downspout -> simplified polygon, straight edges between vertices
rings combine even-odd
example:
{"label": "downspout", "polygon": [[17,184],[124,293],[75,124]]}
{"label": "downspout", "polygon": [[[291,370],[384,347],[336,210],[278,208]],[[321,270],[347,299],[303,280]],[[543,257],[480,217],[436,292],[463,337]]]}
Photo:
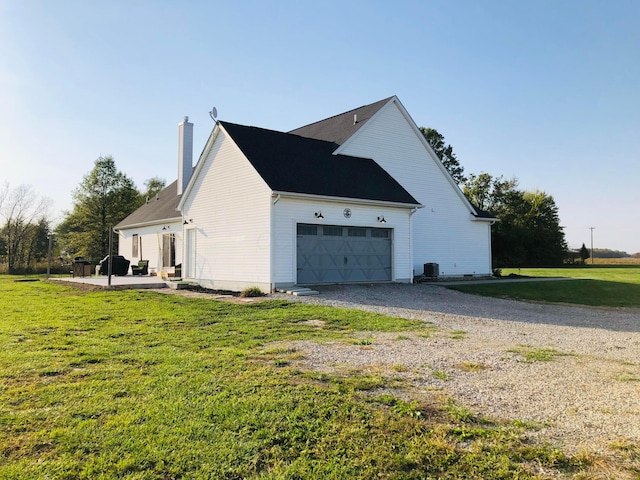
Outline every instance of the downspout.
{"label": "downspout", "polygon": [[417,207],[410,210],[409,217],[409,228],[410,250],[410,265],[411,283],[414,283],[415,274],[413,266],[413,225],[412,218],[413,214],[417,212],[418,208]]}
{"label": "downspout", "polygon": [[275,206],[279,201],[282,196],[278,193],[272,203],[270,210],[270,274],[271,282],[270,289],[272,293],[275,292],[275,271],[274,267],[275,261],[275,217],[274,213],[275,209]]}
{"label": "downspout", "polygon": [[183,238],[181,251],[182,265],[182,269],[181,276],[183,280],[186,276],[187,269],[187,262],[191,260],[187,258],[187,246],[185,226],[187,222],[186,217],[185,219],[184,214],[181,210],[181,219],[180,226],[182,230],[182,238]]}

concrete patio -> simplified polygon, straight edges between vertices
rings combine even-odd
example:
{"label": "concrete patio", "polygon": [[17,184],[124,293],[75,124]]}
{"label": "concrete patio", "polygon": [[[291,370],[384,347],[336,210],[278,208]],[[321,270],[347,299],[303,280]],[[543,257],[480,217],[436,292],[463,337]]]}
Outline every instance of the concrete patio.
{"label": "concrete patio", "polygon": [[108,276],[67,277],[59,277],[51,276],[49,280],[61,283],[70,284],[91,286],[106,289],[115,289],[119,290],[130,289],[151,289],[166,288],[170,287],[177,288],[178,283],[165,280],[156,276],[128,276],[111,276],[111,285],[109,285]]}

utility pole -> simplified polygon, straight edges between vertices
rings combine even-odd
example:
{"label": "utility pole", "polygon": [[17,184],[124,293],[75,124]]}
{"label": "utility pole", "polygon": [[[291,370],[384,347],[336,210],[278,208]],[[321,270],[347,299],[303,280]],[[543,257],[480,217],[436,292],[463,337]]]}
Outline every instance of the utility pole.
{"label": "utility pole", "polygon": [[49,232],[48,239],[48,246],[47,265],[47,269],[46,278],[49,279],[50,277],[52,258],[52,243],[53,233]]}
{"label": "utility pole", "polygon": [[112,267],[112,256],[113,234],[113,227],[109,227],[109,237],[108,258],[108,287],[111,287]]}
{"label": "utility pole", "polygon": [[591,232],[591,262],[592,266],[594,264],[593,247],[593,230],[597,227],[589,227],[589,228]]}

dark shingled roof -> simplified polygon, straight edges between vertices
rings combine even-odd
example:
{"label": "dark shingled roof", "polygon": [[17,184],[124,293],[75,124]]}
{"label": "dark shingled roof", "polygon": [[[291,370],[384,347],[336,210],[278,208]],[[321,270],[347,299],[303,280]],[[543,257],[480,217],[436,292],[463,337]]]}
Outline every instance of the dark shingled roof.
{"label": "dark shingled roof", "polygon": [[[393,97],[390,97],[374,103],[360,107],[326,119],[296,129],[289,132],[300,136],[333,142],[339,145],[341,145],[349,138],[368,120]],[[357,123],[354,124],[354,115],[357,115]]]}
{"label": "dark shingled roof", "polygon": [[136,210],[119,223],[115,228],[123,228],[134,225],[149,223],[160,222],[164,220],[169,221],[175,221],[175,219],[181,219],[181,213],[176,210],[182,195],[177,195],[177,179],[158,193],[157,197],[150,198],[148,202],[143,205]]}
{"label": "dark shingled roof", "polygon": [[373,160],[364,158],[332,154],[338,146],[334,143],[255,127],[249,127],[226,122],[219,122],[224,128],[266,183],[274,191],[358,199],[420,205],[398,182]]}
{"label": "dark shingled roof", "polygon": [[474,208],[475,212],[474,216],[478,218],[495,219],[496,217],[488,212],[481,209],[470,202],[471,206]]}

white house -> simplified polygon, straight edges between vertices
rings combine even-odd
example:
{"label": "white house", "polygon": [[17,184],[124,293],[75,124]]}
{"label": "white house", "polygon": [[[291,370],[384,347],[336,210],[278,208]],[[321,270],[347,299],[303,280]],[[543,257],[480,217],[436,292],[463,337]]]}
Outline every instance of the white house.
{"label": "white house", "polygon": [[265,291],[296,284],[363,282],[410,282],[424,270],[424,264],[437,264],[440,276],[455,277],[467,275],[482,276],[491,274],[490,225],[495,219],[471,205],[433,152],[398,98],[394,96],[286,133],[217,121],[194,169],[191,162],[192,125],[187,118],[180,124],[179,179],[117,225],[120,236],[120,253],[134,262],[146,258],[151,270],[171,271],[180,264],[182,277],[210,288],[237,290],[256,285]]}

